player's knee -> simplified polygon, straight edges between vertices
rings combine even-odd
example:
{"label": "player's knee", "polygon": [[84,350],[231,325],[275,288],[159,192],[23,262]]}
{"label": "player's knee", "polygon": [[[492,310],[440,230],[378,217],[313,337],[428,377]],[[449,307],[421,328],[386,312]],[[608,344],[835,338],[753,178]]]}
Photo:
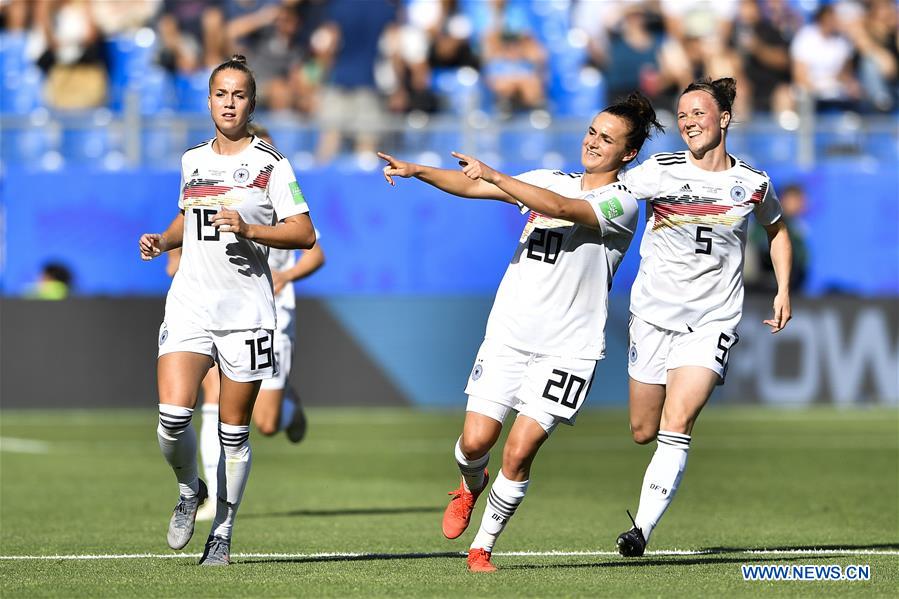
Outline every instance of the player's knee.
{"label": "player's knee", "polygon": [[492,446],[491,439],[474,435],[463,435],[459,443],[461,451],[468,460],[475,460],[487,454]]}
{"label": "player's knee", "polygon": [[653,426],[642,423],[635,423],[631,422],[631,431],[634,442],[641,445],[647,444],[655,440],[658,432],[658,428]]}

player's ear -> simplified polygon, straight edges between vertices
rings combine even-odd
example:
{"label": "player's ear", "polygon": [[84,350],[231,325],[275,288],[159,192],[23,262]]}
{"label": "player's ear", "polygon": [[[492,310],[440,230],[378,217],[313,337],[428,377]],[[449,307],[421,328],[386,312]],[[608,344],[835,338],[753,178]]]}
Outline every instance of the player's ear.
{"label": "player's ear", "polygon": [[720,120],[720,127],[725,130],[728,128],[731,118],[731,114],[728,110],[721,113]]}
{"label": "player's ear", "polygon": [[622,162],[626,163],[632,161],[636,156],[639,150],[635,149],[629,149],[622,157]]}

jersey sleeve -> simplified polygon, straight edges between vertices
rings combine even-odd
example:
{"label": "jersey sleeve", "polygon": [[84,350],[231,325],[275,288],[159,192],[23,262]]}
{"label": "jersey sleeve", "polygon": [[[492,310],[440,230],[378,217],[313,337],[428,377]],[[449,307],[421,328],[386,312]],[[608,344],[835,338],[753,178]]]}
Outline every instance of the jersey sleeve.
{"label": "jersey sleeve", "polygon": [[603,237],[624,234],[632,236],[636,230],[639,214],[639,210],[636,198],[625,186],[616,184],[604,190],[595,197],[584,200],[589,202],[597,217],[600,232]]}
{"label": "jersey sleeve", "polygon": [[[547,176],[551,171],[544,169],[536,169],[534,170],[528,171],[515,176],[514,178],[525,183],[538,187],[545,188],[547,187]],[[516,202],[516,203],[521,214],[525,214],[531,209],[520,202]]]}
{"label": "jersey sleeve", "polygon": [[627,187],[636,199],[651,199],[660,193],[660,177],[661,171],[660,166],[654,157],[651,157],[639,165],[625,171],[620,175],[620,179]]}
{"label": "jersey sleeve", "polygon": [[178,207],[182,212],[185,208],[184,203],[184,192],[186,183],[184,158],[182,155],[181,165],[179,193],[178,202]]}
{"label": "jersey sleeve", "polygon": [[760,225],[765,226],[773,224],[782,217],[782,208],[770,180],[766,177],[758,189],[754,191],[752,199],[760,198],[753,211],[757,221]]}
{"label": "jersey sleeve", "polygon": [[289,217],[309,212],[308,206],[296,179],[293,169],[287,159],[281,159],[275,165],[268,186],[268,193],[275,211],[277,221],[281,221]]}

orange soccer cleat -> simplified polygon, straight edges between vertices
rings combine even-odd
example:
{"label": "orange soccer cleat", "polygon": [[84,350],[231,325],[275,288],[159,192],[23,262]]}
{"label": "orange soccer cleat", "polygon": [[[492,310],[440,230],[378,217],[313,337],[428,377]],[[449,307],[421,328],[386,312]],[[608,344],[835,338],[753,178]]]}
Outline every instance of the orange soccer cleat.
{"label": "orange soccer cleat", "polygon": [[469,571],[476,572],[494,572],[498,569],[490,562],[491,553],[481,548],[473,548],[469,550],[467,561],[467,566]]}
{"label": "orange soccer cleat", "polygon": [[477,492],[468,491],[465,487],[464,482],[460,483],[460,488],[447,493],[453,497],[445,510],[442,525],[443,533],[447,539],[454,539],[460,536],[468,527],[476,500],[483,490],[487,488],[489,480],[489,473],[485,470],[484,484]]}

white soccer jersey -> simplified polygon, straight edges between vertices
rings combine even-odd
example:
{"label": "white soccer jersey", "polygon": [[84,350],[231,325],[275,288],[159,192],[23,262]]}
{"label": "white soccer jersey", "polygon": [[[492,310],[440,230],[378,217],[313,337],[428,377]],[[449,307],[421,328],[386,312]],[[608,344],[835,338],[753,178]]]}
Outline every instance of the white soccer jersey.
{"label": "white soccer jersey", "polygon": [[637,198],[648,198],[647,223],[640,249],[641,265],[631,293],[631,312],[643,320],[664,329],[685,332],[713,323],[723,329],[736,327],[741,317],[743,298],[742,272],[749,214],[754,213],[760,225],[769,225],[781,218],[781,207],[767,174],[734,157],[734,167],[713,173],[695,166],[686,152],[654,154],[642,164],[624,173],[622,179]]}
{"label": "white soccer jersey", "polygon": [[225,156],[212,151],[212,139],[186,151],[182,158],[182,183],[178,205],[184,213],[183,254],[167,298],[166,312],[176,311],[209,330],[230,330],[260,328],[275,329],[276,319],[268,257],[269,247],[217,229],[210,224],[213,216],[222,206],[237,210],[248,224],[272,225],[288,217],[309,211],[289,162],[269,144],[257,137],[238,155]]}
{"label": "white soccer jersey", "polygon": [[[297,263],[299,251],[275,248],[270,248],[268,259],[269,268],[273,271],[283,271],[293,267]],[[295,291],[292,283],[287,283],[275,297],[275,302],[278,313],[281,314],[282,310],[295,310]],[[320,234],[318,229],[314,229],[316,244],[320,238]],[[279,327],[281,325],[279,315]]]}
{"label": "white soccer jersey", "polygon": [[604,356],[608,295],[613,275],[633,236],[638,219],[638,207],[635,199],[624,185],[615,183],[591,190],[581,190],[582,173],[570,174],[547,170],[536,170],[519,175],[518,179],[568,197],[588,200],[596,213],[600,226],[599,230],[558,219],[553,219],[532,211],[520,239],[519,245],[499,287],[488,321],[485,337],[517,349],[548,355],[599,360]]}

